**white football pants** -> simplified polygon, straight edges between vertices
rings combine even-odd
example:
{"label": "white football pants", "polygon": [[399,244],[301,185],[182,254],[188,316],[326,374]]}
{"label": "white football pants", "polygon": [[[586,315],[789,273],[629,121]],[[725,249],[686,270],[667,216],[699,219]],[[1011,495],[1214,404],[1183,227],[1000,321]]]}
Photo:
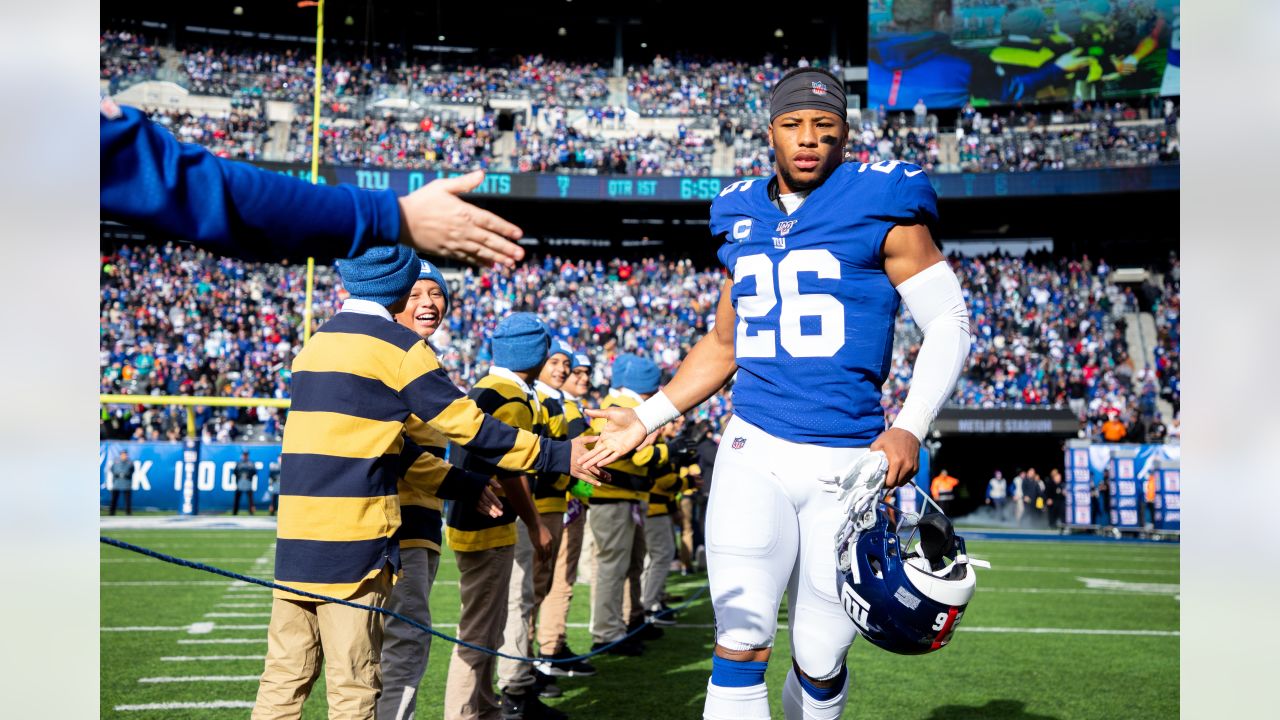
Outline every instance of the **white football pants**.
{"label": "white football pants", "polygon": [[837,593],[835,536],[844,518],[831,480],[847,471],[868,448],[831,448],[780,440],[734,415],[725,428],[717,453],[706,519],[707,563],[719,645],[731,651],[773,647],[782,592],[786,589],[792,657],[807,676],[821,681],[837,675],[857,632],[841,605]]}

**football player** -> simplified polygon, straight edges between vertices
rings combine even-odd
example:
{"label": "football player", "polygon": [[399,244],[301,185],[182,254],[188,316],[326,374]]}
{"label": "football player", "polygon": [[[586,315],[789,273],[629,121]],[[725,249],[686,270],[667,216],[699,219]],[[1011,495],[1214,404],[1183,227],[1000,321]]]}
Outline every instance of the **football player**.
{"label": "football player", "polygon": [[[733,277],[724,283],[713,330],[695,345],[665,389],[634,409],[617,407],[587,413],[608,420],[589,462],[605,463],[642,444],[649,433],[707,400],[735,374],[734,415],[725,428],[715,464],[706,523],[707,558],[716,624],[716,644],[703,717],[754,720],[770,717],[764,672],[775,637],[777,612],[784,589],[788,597],[792,664],[781,696],[788,720],[840,717],[849,685],[844,659],[857,632],[838,599],[833,539],[848,512],[834,493],[863,457],[887,456],[884,484],[893,488],[916,474],[920,443],[942,403],[950,396],[970,346],[967,310],[960,286],[929,229],[937,220],[936,195],[921,167],[899,162],[841,163],[848,130],[842,82],[823,69],[805,68],[788,72],[773,89],[767,138],[776,158],[774,177],[740,181],[727,186],[712,203],[710,228],[722,244],[718,255]],[[908,396],[892,427],[886,429],[880,389],[889,371],[895,315],[903,302],[924,334]]]}

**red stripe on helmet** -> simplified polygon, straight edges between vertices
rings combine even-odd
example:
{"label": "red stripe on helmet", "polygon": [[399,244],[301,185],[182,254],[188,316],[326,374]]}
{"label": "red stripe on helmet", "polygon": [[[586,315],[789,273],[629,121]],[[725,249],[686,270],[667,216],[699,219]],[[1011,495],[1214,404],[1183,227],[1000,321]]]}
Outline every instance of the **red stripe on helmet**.
{"label": "red stripe on helmet", "polygon": [[948,611],[946,620],[931,645],[931,650],[936,650],[944,646],[949,639],[949,636],[953,628],[958,612],[956,608],[952,606]]}

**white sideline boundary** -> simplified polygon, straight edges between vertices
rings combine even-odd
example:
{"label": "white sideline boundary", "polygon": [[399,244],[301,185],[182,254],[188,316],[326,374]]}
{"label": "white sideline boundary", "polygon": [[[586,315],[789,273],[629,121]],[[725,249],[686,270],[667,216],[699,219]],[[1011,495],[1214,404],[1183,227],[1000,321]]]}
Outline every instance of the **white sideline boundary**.
{"label": "white sideline boundary", "polygon": [[277,530],[277,517],[266,515],[243,516],[221,515],[186,516],[180,515],[157,516],[100,516],[99,522],[101,530],[107,531],[116,530]]}
{"label": "white sideline boundary", "polygon": [[267,637],[259,638],[223,638],[201,639],[180,639],[176,642],[181,645],[214,644],[267,644]]}
{"label": "white sideline boundary", "polygon": [[114,710],[118,712],[139,711],[154,711],[192,709],[252,709],[256,703],[250,701],[228,700],[219,700],[215,701],[195,702],[179,702],[114,705]]}
{"label": "white sideline boundary", "polygon": [[252,681],[256,682],[262,679],[260,675],[203,675],[199,676],[168,676],[140,678],[138,682],[150,684],[157,683],[213,682],[245,682]]}

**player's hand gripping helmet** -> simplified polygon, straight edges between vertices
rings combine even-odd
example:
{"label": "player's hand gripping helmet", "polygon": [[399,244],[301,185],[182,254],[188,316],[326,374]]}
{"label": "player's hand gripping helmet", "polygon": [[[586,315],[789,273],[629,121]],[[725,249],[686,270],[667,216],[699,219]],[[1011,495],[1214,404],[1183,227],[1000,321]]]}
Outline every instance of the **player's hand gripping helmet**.
{"label": "player's hand gripping helmet", "polygon": [[[955,535],[951,523],[940,510],[923,514],[903,513],[883,502],[883,474],[871,501],[850,507],[850,517],[837,536],[837,590],[844,608],[862,635],[875,646],[900,654],[912,655],[932,652],[948,644],[975,590],[974,564],[990,567],[985,562],[968,559],[963,538]],[[933,501],[913,483],[902,491],[917,491],[929,504]],[[874,484],[875,478],[863,478]]]}

